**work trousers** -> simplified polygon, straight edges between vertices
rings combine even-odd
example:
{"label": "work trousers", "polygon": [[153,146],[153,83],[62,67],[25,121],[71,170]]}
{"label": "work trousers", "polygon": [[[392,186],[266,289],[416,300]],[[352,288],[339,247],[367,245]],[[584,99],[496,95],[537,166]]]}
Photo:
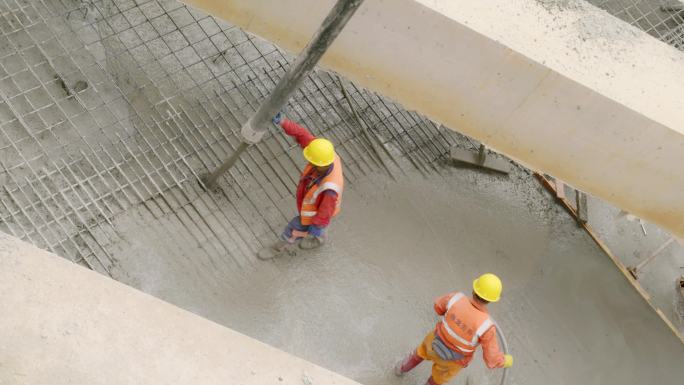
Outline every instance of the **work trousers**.
{"label": "work trousers", "polygon": [[[282,239],[291,243],[297,240],[302,239],[292,232],[301,232],[306,233],[309,229],[309,225],[303,225],[301,222],[300,216],[295,216],[286,226],[281,236]],[[325,229],[321,229],[321,238],[325,238]]]}
{"label": "work trousers", "polygon": [[445,360],[441,358],[433,348],[433,342],[435,338],[435,332],[433,331],[427,334],[420,346],[416,350],[417,355],[425,360],[432,361],[432,378],[435,383],[440,384],[445,384],[455,377],[463,367],[453,360]]}

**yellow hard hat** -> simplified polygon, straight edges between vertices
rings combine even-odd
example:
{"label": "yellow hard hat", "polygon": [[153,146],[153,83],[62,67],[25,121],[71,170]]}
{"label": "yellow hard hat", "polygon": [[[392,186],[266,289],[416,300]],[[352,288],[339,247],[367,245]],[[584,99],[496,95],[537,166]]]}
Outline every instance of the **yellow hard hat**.
{"label": "yellow hard hat", "polygon": [[499,301],[501,295],[502,289],[502,282],[495,274],[487,273],[480,276],[480,277],[473,281],[473,289],[476,294],[483,299],[490,302],[495,302]]}
{"label": "yellow hard hat", "polygon": [[327,166],[333,163],[335,158],[335,152],[333,144],[328,139],[316,138],[309,143],[303,150],[303,155],[306,160],[312,164],[320,167]]}

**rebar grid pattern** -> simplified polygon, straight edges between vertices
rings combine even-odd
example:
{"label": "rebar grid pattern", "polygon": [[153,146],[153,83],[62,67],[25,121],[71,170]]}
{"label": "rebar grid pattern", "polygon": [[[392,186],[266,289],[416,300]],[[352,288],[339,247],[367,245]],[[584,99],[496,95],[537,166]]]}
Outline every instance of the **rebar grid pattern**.
{"label": "rebar grid pattern", "polygon": [[[127,210],[143,206],[164,234],[198,244],[209,256],[239,268],[251,264],[254,252],[292,216],[292,196],[301,162],[296,147],[275,128],[258,146],[252,146],[215,191],[205,193],[199,184],[200,175],[215,168],[239,143],[238,131],[289,65],[289,58],[272,45],[226,23],[170,0],[0,0],[0,183],[0,229],[107,275],[116,264],[110,249],[119,245],[114,218]],[[344,81],[361,119],[381,141],[396,173],[411,167],[425,174],[437,170],[435,164],[459,138],[451,132],[371,92]],[[346,179],[350,184],[380,168],[345,101],[337,76],[321,70],[311,74],[285,107],[287,116],[311,128],[315,134],[332,138],[345,162]],[[181,236],[162,228],[171,220],[186,229]]]}
{"label": "rebar grid pattern", "polygon": [[587,0],[591,3],[605,10],[614,16],[619,18],[626,22],[639,28],[662,41],[684,51],[684,3],[677,0]]}

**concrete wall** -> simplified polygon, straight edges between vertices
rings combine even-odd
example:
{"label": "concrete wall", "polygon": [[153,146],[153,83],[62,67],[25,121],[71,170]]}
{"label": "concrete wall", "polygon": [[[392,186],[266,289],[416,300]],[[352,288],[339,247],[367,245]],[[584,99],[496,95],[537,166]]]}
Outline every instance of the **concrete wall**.
{"label": "concrete wall", "polygon": [[352,385],[357,383],[207,320],[79,266],[0,232],[0,303],[3,309],[0,326],[0,384],[118,384],[183,384],[221,385],[232,384],[252,385],[275,384],[325,384]]}
{"label": "concrete wall", "polygon": [[[546,172],[680,235],[684,235],[684,201],[680,198],[684,187],[684,176],[679,165],[684,164],[684,110],[680,107],[684,88],[684,54],[584,2],[560,1],[551,6],[532,0],[495,0],[486,2],[461,0],[367,0],[323,59],[322,64],[367,87],[389,96],[437,121],[478,139],[534,169]],[[332,5],[334,0],[291,0],[286,2],[270,0],[185,0],[189,3],[276,43],[291,52],[299,52]]]}

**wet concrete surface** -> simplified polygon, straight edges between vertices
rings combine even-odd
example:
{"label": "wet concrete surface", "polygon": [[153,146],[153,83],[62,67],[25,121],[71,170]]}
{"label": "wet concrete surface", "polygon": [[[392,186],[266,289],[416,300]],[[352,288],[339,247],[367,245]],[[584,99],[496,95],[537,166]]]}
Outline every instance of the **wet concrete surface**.
{"label": "wet concrete surface", "polygon": [[[359,180],[347,189],[343,212],[332,226],[330,243],[320,250],[263,262],[254,259],[243,269],[230,268],[227,261],[209,259],[181,233],[173,234],[146,225],[145,211],[131,211],[115,220],[124,242],[113,248],[120,270],[119,279],[167,301],[366,384],[380,385],[422,383],[430,370],[426,363],[403,379],[391,375],[392,364],[417,345],[437,320],[432,308],[433,298],[452,290],[468,290],[473,277],[488,271],[501,275],[505,290],[503,300],[490,310],[506,334],[516,364],[510,374],[510,384],[679,384],[684,376],[684,347],[586,234],[547,196],[530,176],[519,169],[507,178],[471,170],[449,169],[441,176],[408,175],[395,184],[382,175]],[[485,370],[479,358],[452,383],[460,384],[498,384],[501,372]],[[165,229],[174,229],[170,219]]]}

